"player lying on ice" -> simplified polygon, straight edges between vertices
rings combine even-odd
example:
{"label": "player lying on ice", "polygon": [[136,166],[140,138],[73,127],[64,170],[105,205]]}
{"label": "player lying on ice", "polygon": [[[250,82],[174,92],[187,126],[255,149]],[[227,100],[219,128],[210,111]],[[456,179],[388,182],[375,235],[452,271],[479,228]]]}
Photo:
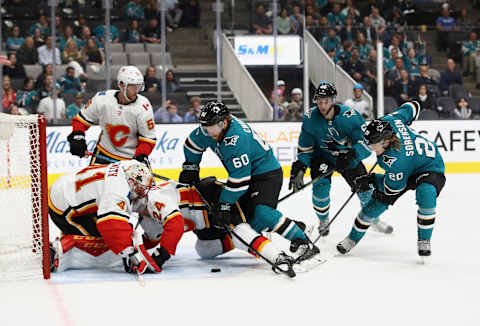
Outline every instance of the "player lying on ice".
{"label": "player lying on ice", "polygon": [[[49,193],[49,214],[51,219],[62,232],[62,237],[51,244],[51,271],[62,271],[69,268],[85,268],[102,261],[103,265],[114,265],[120,262],[118,256],[122,258],[126,272],[144,273],[147,269],[153,272],[161,272],[164,250],[169,254],[175,254],[176,246],[183,233],[183,220],[180,214],[179,219],[172,219],[168,224],[168,230],[162,243],[163,251],[157,251],[151,256],[141,242],[134,239],[134,230],[130,222],[130,218],[132,214],[131,201],[146,196],[153,183],[151,172],[146,165],[135,160],[129,160],[106,165],[98,165],[90,166],[76,173],[67,174],[59,178],[51,187]],[[73,248],[77,248],[89,254],[85,255],[75,256]],[[93,258],[101,255],[102,259]]]}

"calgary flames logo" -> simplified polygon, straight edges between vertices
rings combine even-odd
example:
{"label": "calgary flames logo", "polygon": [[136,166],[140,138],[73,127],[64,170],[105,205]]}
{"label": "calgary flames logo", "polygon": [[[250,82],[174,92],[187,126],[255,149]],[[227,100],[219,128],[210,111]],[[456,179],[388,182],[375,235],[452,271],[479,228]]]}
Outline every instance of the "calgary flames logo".
{"label": "calgary flames logo", "polygon": [[130,133],[130,130],[128,126],[124,125],[114,125],[106,124],[106,126],[107,132],[111,141],[114,146],[119,147],[123,146],[126,142],[128,138],[128,134]]}

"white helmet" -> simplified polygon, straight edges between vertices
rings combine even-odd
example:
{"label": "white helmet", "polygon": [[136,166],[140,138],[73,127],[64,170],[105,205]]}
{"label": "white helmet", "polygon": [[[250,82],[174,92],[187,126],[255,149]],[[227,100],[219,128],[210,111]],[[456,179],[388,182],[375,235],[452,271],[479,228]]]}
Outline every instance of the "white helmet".
{"label": "white helmet", "polygon": [[146,196],[153,184],[153,176],[151,170],[144,164],[135,160],[131,160],[129,164],[125,168],[125,173],[129,187],[134,198],[142,198]]}
{"label": "white helmet", "polygon": [[125,86],[124,93],[125,93],[128,85],[140,85],[139,90],[140,92],[144,90],[144,79],[142,74],[138,68],[134,66],[122,66],[119,70],[117,74],[117,81],[119,88],[121,83]]}

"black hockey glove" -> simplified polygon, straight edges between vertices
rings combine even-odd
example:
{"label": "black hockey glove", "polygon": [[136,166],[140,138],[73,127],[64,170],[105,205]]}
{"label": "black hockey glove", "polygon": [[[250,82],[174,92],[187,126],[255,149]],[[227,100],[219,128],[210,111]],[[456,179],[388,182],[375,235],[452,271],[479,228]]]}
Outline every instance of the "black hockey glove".
{"label": "black hockey glove", "polygon": [[291,174],[289,184],[289,190],[293,188],[293,191],[297,191],[304,186],[304,182],[303,180],[304,174],[307,168],[301,161],[297,160],[292,165],[291,170]]}
{"label": "black hockey glove", "polygon": [[179,183],[188,184],[193,185],[191,184],[195,184],[199,182],[199,165],[195,163],[192,163],[185,161],[182,166],[182,170],[179,176]]}
{"label": "black hockey glove", "polygon": [[134,273],[143,274],[148,270],[151,272],[161,272],[162,270],[152,258],[143,245],[143,244],[130,247],[121,252],[120,254],[123,258],[124,269],[128,273]]}
{"label": "black hockey glove", "polygon": [[69,142],[70,146],[70,151],[72,155],[74,155],[78,156],[82,159],[85,155],[86,150],[87,152],[87,146],[85,138],[85,133],[82,131],[73,131],[72,133],[68,135],[67,140]]}
{"label": "black hockey glove", "polygon": [[168,252],[164,247],[158,247],[160,248],[155,249],[152,255],[152,257],[156,263],[159,268],[162,268],[163,265],[171,256]]}
{"label": "black hockey glove", "polygon": [[351,161],[355,159],[356,157],[356,152],[352,149],[351,149],[345,153],[342,153],[338,155],[336,162],[336,167],[335,165],[336,170],[341,172],[344,171],[349,168]]}
{"label": "black hockey glove", "polygon": [[148,159],[148,155],[144,154],[140,154],[135,156],[132,158],[138,161],[147,165],[148,168],[150,165],[150,163]]}
{"label": "black hockey glove", "polygon": [[374,186],[375,174],[373,173],[369,173],[371,174],[367,174],[356,177],[353,182],[353,186],[352,191],[355,192],[361,193],[362,192],[366,192],[372,189],[372,186]]}
{"label": "black hockey glove", "polygon": [[231,218],[232,204],[223,202],[217,204],[213,207],[210,221],[213,227],[220,228],[224,228],[225,225],[227,225],[231,224]]}

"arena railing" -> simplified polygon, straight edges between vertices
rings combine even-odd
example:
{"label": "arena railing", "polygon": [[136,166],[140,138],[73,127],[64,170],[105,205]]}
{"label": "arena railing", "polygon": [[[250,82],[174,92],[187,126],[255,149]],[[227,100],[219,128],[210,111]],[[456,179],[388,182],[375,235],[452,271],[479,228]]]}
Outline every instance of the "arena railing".
{"label": "arena railing", "polygon": [[235,53],[235,51],[231,43],[225,34],[222,34],[222,68],[223,76],[246,115],[248,120],[273,120],[273,109],[266,97],[246,68],[241,64]]}

